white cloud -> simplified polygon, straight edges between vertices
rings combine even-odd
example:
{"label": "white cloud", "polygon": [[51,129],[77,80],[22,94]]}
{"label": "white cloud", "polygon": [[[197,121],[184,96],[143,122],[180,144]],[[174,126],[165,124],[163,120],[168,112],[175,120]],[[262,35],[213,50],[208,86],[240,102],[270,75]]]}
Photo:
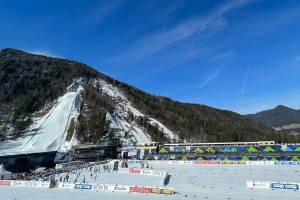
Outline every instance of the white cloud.
{"label": "white cloud", "polygon": [[[226,26],[226,21],[223,17],[224,14],[230,11],[238,8],[244,5],[250,1],[242,1],[238,0],[236,1],[230,1],[226,4],[220,7],[205,17],[201,16],[191,18],[182,22],[178,24],[172,28],[151,34],[141,39],[136,43],[133,46],[128,52],[130,52],[115,60],[120,60],[127,59],[131,58],[136,59],[144,57],[172,47],[177,44],[179,44],[184,48],[189,49],[184,57],[189,57],[188,55],[192,52],[195,47],[196,43],[207,38],[220,31]],[[191,40],[195,34],[197,34],[191,45],[187,47],[188,41],[185,40]]]}
{"label": "white cloud", "polygon": [[250,66],[248,66],[247,72],[245,78],[242,90],[242,96],[244,96],[245,89],[247,81],[250,68]]}
{"label": "white cloud", "polygon": [[220,54],[214,56],[214,58],[213,56],[211,60],[218,60],[225,59],[232,56],[233,55],[233,51],[231,50],[230,51]]}
{"label": "white cloud", "polygon": [[198,89],[201,89],[211,82],[213,80],[218,77],[220,73],[230,62],[233,58],[235,56],[231,53],[226,56],[220,56],[219,60],[220,59],[222,58],[220,57],[224,57],[222,59],[226,58],[227,60],[221,62],[224,64],[218,65],[220,66],[216,68],[211,74],[212,75],[210,75],[199,84],[197,86]]}
{"label": "white cloud", "polygon": [[113,0],[111,1],[107,1],[107,2],[102,4],[102,6],[88,17],[87,22],[90,24],[95,25],[100,23],[103,21],[118,9],[123,3],[123,1],[117,0]]}

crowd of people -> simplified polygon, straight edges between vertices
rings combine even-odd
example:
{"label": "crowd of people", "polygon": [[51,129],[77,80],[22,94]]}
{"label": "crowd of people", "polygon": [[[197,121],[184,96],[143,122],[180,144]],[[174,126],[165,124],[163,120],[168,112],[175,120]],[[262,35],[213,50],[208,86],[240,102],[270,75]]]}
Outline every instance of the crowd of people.
{"label": "crowd of people", "polygon": [[92,178],[95,182],[97,179],[97,174],[103,172],[110,172],[113,170],[111,165],[107,164],[91,163],[82,163],[71,166],[57,169],[53,168],[51,168],[39,171],[33,171],[22,173],[16,173],[11,175],[10,179],[13,180],[28,180],[45,181],[49,181],[54,180],[62,182],[70,182],[70,176],[76,175],[75,176],[74,184],[78,182],[80,177],[83,176],[83,184],[86,180],[86,178],[83,174],[83,172],[89,172],[90,174],[91,180]]}

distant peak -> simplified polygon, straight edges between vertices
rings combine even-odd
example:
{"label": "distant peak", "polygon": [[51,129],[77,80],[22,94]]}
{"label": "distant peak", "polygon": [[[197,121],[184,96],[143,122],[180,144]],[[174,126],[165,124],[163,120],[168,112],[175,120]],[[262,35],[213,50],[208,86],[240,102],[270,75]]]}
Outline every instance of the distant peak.
{"label": "distant peak", "polygon": [[292,109],[288,107],[283,105],[279,105],[273,109]]}

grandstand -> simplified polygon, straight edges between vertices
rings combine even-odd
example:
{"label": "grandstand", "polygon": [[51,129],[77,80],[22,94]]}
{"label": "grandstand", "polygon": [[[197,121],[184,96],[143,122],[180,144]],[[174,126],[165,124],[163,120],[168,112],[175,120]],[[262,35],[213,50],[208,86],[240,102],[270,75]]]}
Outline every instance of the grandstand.
{"label": "grandstand", "polygon": [[242,161],[256,160],[269,161],[299,161],[300,155],[300,144],[277,144],[273,141],[260,141],[256,142],[237,142],[215,143],[185,143],[165,144],[159,145],[156,143],[147,144],[140,146],[136,146],[137,152],[136,159],[159,160],[207,160]]}

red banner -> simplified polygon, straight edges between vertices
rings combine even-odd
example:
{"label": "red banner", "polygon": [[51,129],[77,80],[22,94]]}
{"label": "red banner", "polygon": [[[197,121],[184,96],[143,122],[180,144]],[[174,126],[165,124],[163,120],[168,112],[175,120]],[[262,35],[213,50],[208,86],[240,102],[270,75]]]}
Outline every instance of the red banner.
{"label": "red banner", "polygon": [[140,174],[141,172],[141,170],[137,169],[129,169],[129,173],[136,174]]}
{"label": "red banner", "polygon": [[143,187],[130,187],[130,188],[129,192],[144,193],[151,193],[151,188]]}
{"label": "red banner", "polygon": [[11,182],[9,181],[0,181],[0,186],[10,186],[11,184]]}

